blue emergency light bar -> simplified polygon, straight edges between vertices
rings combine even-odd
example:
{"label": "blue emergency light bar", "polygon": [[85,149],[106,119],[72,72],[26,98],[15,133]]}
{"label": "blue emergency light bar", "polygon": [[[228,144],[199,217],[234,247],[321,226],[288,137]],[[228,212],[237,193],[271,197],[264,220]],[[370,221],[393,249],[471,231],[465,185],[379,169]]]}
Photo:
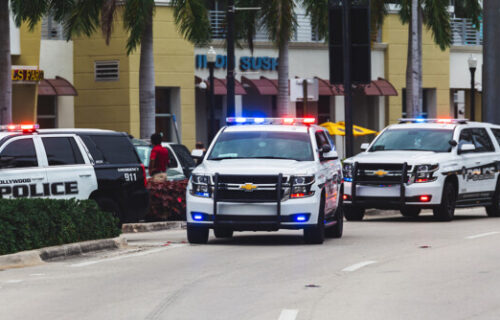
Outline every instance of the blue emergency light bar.
{"label": "blue emergency light bar", "polygon": [[240,117],[230,117],[225,119],[228,125],[244,125],[267,124],[291,125],[297,124],[302,125],[311,125],[316,123],[316,119],[311,117],[303,118],[270,118]]}
{"label": "blue emergency light bar", "polygon": [[407,123],[431,123],[450,124],[467,124],[468,120],[469,119],[457,119],[441,118],[435,119],[415,118],[403,118],[398,120],[400,124]]}

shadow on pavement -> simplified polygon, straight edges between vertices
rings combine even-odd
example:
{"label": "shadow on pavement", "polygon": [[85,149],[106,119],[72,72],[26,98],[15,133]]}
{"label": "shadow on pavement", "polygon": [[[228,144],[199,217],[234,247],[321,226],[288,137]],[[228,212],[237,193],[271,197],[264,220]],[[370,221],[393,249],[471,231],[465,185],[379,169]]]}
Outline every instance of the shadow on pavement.
{"label": "shadow on pavement", "polygon": [[[273,235],[261,234],[256,233],[255,235],[241,234],[235,233],[233,238],[223,239],[215,239],[211,238],[209,242],[210,245],[233,245],[264,246],[268,245],[277,246],[288,246],[292,245],[309,246],[316,246],[312,245],[305,244],[303,239],[302,234],[292,235],[281,235],[277,234]],[[337,239],[325,239],[324,245],[331,241],[335,241]]]}
{"label": "shadow on pavement", "polygon": [[[360,222],[366,223],[375,222],[402,222],[425,223],[433,222],[438,223],[445,223],[447,222],[436,221],[432,215],[423,215],[425,216],[420,216],[416,218],[411,218],[400,216],[382,217],[378,218],[373,216]],[[450,222],[457,221],[477,220],[482,219],[492,219],[484,215],[485,216],[475,215],[455,215],[454,219]]]}

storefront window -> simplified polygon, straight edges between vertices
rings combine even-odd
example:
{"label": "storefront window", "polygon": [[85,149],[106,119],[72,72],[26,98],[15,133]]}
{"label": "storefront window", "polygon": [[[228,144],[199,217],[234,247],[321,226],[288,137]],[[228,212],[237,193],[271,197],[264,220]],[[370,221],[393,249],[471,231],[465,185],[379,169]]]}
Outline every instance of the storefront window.
{"label": "storefront window", "polygon": [[57,96],[38,96],[37,118],[37,122],[40,126],[40,128],[57,128],[57,114],[56,110],[57,110],[56,106],[57,102],[56,103]]}

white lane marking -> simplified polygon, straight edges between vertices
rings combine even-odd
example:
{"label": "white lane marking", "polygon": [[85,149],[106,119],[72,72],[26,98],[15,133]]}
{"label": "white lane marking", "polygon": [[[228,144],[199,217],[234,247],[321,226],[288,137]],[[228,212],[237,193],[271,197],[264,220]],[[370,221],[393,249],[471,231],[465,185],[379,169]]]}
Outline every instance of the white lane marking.
{"label": "white lane marking", "polygon": [[347,267],[341,270],[344,272],[352,272],[362,268],[369,265],[376,263],[376,261],[366,261],[358,263],[357,263],[353,265]]}
{"label": "white lane marking", "polygon": [[11,284],[19,283],[23,282],[23,280],[19,280],[15,279],[17,280],[10,280],[6,281],[6,283]]}
{"label": "white lane marking", "polygon": [[43,276],[46,274],[40,273],[36,273],[34,274],[30,274],[30,276],[35,277]]}
{"label": "white lane marking", "polygon": [[466,237],[466,239],[474,239],[490,236],[498,234],[500,234],[500,232],[489,232],[487,233],[479,234]]}
{"label": "white lane marking", "polygon": [[298,314],[298,310],[294,309],[283,309],[278,320],[295,320]]}
{"label": "white lane marking", "polygon": [[173,244],[168,246],[156,249],[151,250],[143,251],[137,253],[114,257],[112,258],[106,258],[98,260],[83,262],[70,265],[70,267],[84,267],[104,262],[113,261],[143,256],[168,250],[168,249],[172,249],[187,246],[187,244]]}

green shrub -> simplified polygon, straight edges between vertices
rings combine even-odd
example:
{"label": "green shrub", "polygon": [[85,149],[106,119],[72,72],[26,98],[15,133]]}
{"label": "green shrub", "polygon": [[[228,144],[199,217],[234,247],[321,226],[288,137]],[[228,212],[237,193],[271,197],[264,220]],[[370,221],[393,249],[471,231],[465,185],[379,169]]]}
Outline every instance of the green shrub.
{"label": "green shrub", "polygon": [[120,233],[117,220],[109,213],[101,211],[93,200],[80,201],[74,200],[30,199],[9,200],[0,198],[0,255],[51,246],[90,240],[117,237]]}

